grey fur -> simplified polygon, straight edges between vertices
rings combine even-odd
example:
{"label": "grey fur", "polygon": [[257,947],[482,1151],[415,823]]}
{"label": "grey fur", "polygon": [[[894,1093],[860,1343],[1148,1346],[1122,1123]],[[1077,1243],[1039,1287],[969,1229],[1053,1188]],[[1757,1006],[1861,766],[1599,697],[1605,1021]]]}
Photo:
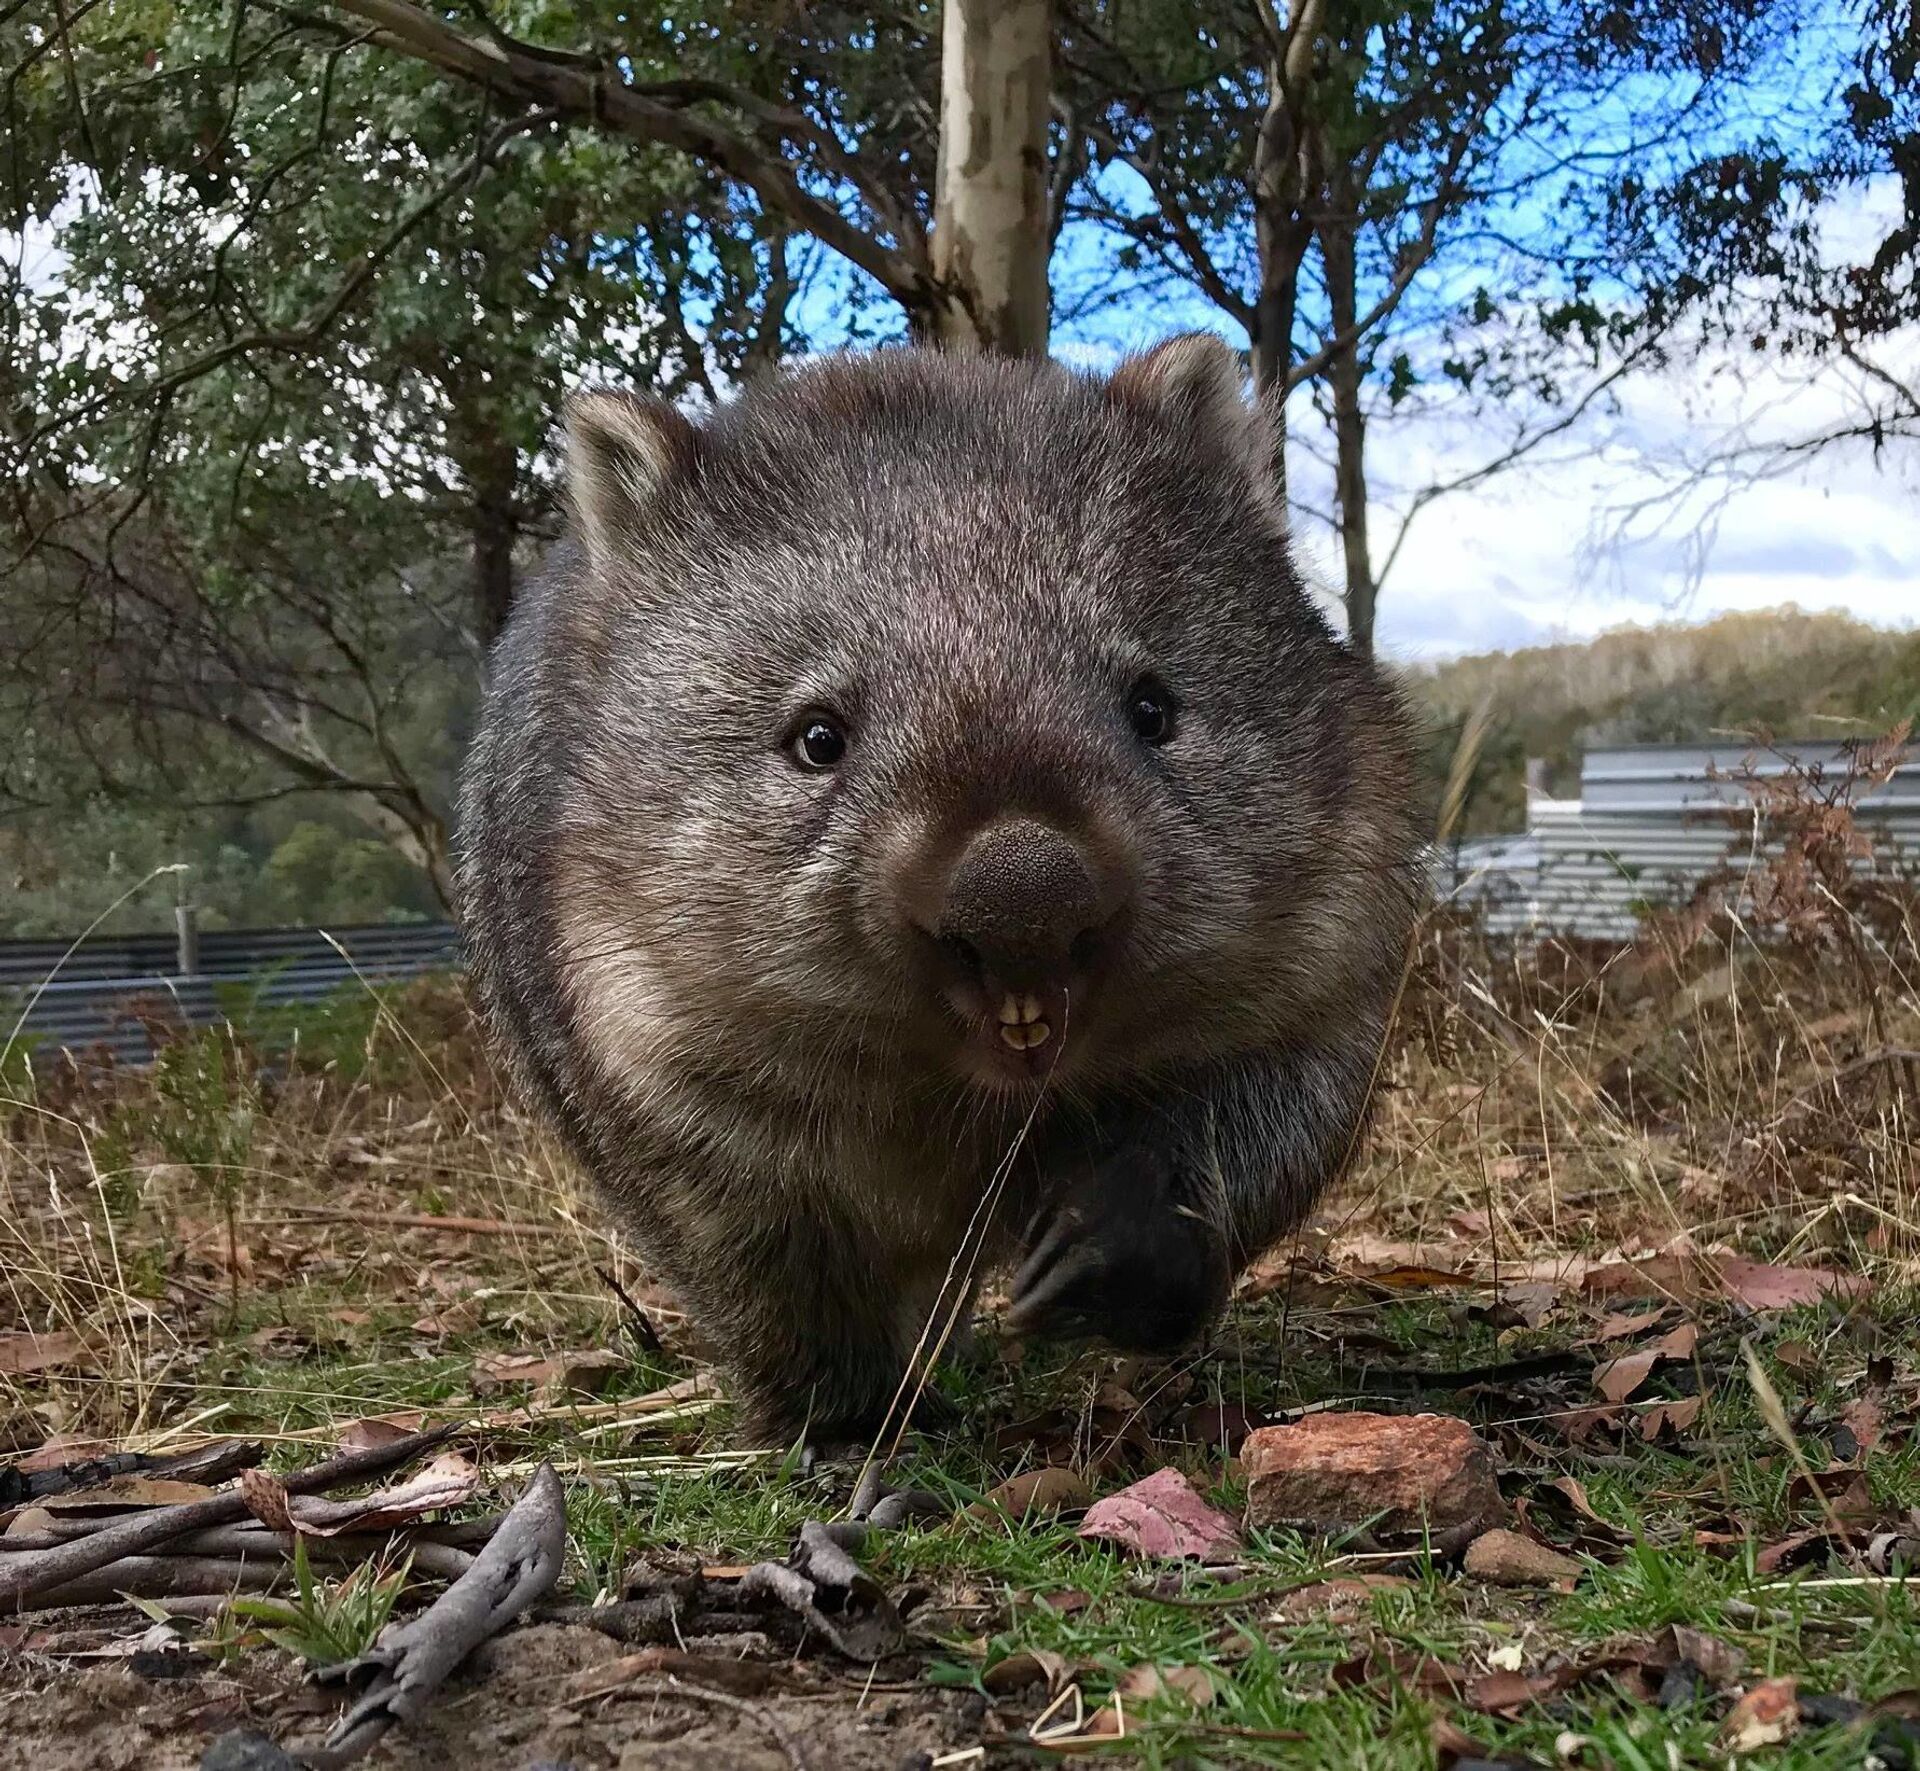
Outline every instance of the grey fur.
{"label": "grey fur", "polygon": [[[501,642],[463,793],[462,893],[478,1000],[523,1089],[550,1114],[719,1351],[754,1432],[860,1432],[883,1412],[985,1185],[1039,1109],[994,1218],[990,1254],[1026,1253],[1036,1320],[1079,1284],[1060,1251],[1169,1222],[1195,1227],[1188,1280],[1171,1277],[1150,1343],[1187,1333],[1222,1300],[1229,1275],[1296,1224],[1347,1161],[1363,1117],[1414,906],[1411,756],[1406,715],[1381,675],[1337,642],[1299,584],[1264,475],[1265,435],[1213,344],[1179,339],[1100,382],[1062,369],[899,352],[813,363],[748,391],[699,427],[636,402],[660,442],[642,476],[594,456],[602,420],[576,431],[577,533],[521,601]],[[1099,978],[1072,1000],[1044,1087],[997,1073],[941,988],[915,920],[972,835],[1008,817],[1059,829],[1124,885],[1130,908]],[[828,775],[797,769],[786,742],[807,707],[835,707],[851,731],[846,761]],[[1151,670],[1180,700],[1172,741],[1146,750],[1126,721],[1128,685]]]}

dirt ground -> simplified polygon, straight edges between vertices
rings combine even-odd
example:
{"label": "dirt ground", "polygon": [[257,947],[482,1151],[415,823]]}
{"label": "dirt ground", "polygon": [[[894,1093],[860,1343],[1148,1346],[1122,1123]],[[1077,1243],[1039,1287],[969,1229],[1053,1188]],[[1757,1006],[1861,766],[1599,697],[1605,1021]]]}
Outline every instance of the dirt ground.
{"label": "dirt ground", "polygon": [[[988,1705],[979,1694],[896,1689],[887,1678],[801,1665],[785,1673],[790,1688],[750,1699],[675,1694],[665,1680],[621,1683],[605,1696],[569,1699],[568,1691],[621,1659],[622,1647],[591,1628],[538,1622],[513,1631],[482,1650],[413,1729],[393,1731],[361,1763],[375,1771],[523,1771],[566,1765],[587,1771],[790,1771],[796,1761],[820,1771],[911,1771],[981,1741]],[[227,1669],[196,1655],[144,1656],[128,1664],[79,1665],[15,1654],[0,1671],[0,1771],[193,1771],[220,1735],[247,1727],[289,1745],[317,1739],[338,1708],[331,1695],[304,1684],[290,1666],[251,1655]],[[724,1641],[710,1645],[722,1655],[736,1650]]]}

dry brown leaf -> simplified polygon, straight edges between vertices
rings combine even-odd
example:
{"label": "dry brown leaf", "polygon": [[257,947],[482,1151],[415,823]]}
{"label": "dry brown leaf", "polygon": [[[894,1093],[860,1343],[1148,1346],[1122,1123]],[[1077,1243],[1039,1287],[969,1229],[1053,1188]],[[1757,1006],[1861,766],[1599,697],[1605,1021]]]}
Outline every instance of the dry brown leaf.
{"label": "dry brown leaf", "polygon": [[1640,1436],[1646,1443],[1654,1443],[1667,1433],[1678,1434],[1691,1430],[1700,1414],[1704,1398],[1696,1396],[1653,1403],[1642,1412],[1639,1422]]}
{"label": "dry brown leaf", "polygon": [[1860,1397],[1846,1404],[1840,1411],[1839,1423],[1851,1433],[1862,1453],[1873,1450],[1880,1443],[1883,1427],[1883,1412],[1879,1403],[1869,1397]]}
{"label": "dry brown leaf", "polygon": [[1570,1593],[1586,1570],[1583,1564],[1573,1558],[1507,1529],[1497,1528],[1479,1535],[1465,1550],[1462,1565],[1466,1574],[1501,1586],[1546,1587]]}
{"label": "dry brown leaf", "polygon": [[30,1331],[0,1332],[0,1376],[21,1376],[65,1368],[79,1363],[89,1355],[83,1337],[73,1331],[56,1331],[39,1335]]}
{"label": "dry brown leaf", "polygon": [[1871,1284],[1863,1275],[1839,1273],[1823,1269],[1786,1267],[1721,1255],[1717,1262],[1719,1280],[1731,1296],[1755,1312],[1777,1311],[1815,1302],[1828,1295],[1843,1299],[1864,1296]]}
{"label": "dry brown leaf", "polygon": [[242,1472],[239,1479],[240,1491],[251,1514],[271,1530],[289,1534],[294,1528],[290,1510],[290,1497],[283,1483],[264,1470],[254,1468]]}
{"label": "dry brown leaf", "polygon": [[474,1362],[472,1386],[475,1396],[484,1396],[509,1386],[536,1385],[555,1396],[597,1394],[616,1373],[626,1370],[631,1364],[623,1355],[603,1349],[584,1349],[551,1353],[493,1353],[480,1355]]}
{"label": "dry brown leaf", "polygon": [[444,1452],[409,1480],[364,1496],[338,1501],[315,1496],[290,1496],[281,1482],[257,1468],[241,1473],[241,1492],[251,1513],[271,1530],[323,1537],[350,1532],[379,1532],[412,1523],[428,1512],[464,1504],[477,1490],[480,1476],[470,1461],[458,1452]]}
{"label": "dry brown leaf", "polygon": [[981,1674],[981,1686],[992,1695],[1002,1695],[1023,1690],[1034,1684],[1043,1684],[1050,1698],[1066,1686],[1070,1673],[1070,1664],[1063,1655],[1052,1650],[1018,1650],[987,1667]]}
{"label": "dry brown leaf", "polygon": [[348,1424],[338,1435],[337,1446],[341,1453],[379,1448],[411,1436],[423,1427],[426,1415],[418,1411],[406,1411],[394,1415],[364,1418]]}
{"label": "dry brown leaf", "polygon": [[1596,1366],[1593,1376],[1595,1387],[1606,1400],[1616,1403],[1625,1402],[1662,1363],[1691,1358],[1697,1347],[1698,1327],[1691,1323],[1683,1323],[1646,1348]]}
{"label": "dry brown leaf", "polygon": [[1607,1361],[1594,1368],[1593,1379],[1595,1390],[1610,1402],[1619,1403],[1626,1401],[1652,1374],[1660,1359],[1658,1352],[1648,1349]]}
{"label": "dry brown leaf", "polygon": [[1197,1666],[1177,1666],[1165,1668],[1148,1664],[1133,1667],[1115,1685],[1116,1692],[1127,1702],[1146,1702],[1175,1699],[1196,1707],[1208,1705],[1215,1699],[1215,1688],[1212,1678],[1204,1668]]}
{"label": "dry brown leaf", "polygon": [[1783,1742],[1798,1726],[1797,1680],[1789,1677],[1765,1680],[1751,1688],[1732,1706],[1720,1734],[1721,1745],[1731,1753],[1750,1753]]}
{"label": "dry brown leaf", "polygon": [[1084,1511],[1094,1499],[1084,1480],[1073,1470],[1058,1466],[1047,1466],[1024,1473],[996,1486],[979,1501],[964,1509],[964,1516],[981,1521],[1019,1523],[1031,1518]]}
{"label": "dry brown leaf", "polygon": [[204,1500],[215,1490],[199,1483],[128,1474],[88,1487],[41,1498],[36,1504],[54,1511],[71,1514],[106,1513]]}

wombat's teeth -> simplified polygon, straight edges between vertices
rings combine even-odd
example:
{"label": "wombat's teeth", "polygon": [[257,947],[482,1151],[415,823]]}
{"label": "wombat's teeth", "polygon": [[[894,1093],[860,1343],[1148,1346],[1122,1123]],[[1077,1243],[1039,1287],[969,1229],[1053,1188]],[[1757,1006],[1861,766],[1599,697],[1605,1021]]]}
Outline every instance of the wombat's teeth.
{"label": "wombat's teeth", "polygon": [[1000,1028],[1001,1037],[1013,1050],[1033,1050],[1047,1041],[1051,1033],[1050,1025],[1038,1020],[1020,1025],[1003,1024]]}
{"label": "wombat's teeth", "polygon": [[998,1011],[998,1020],[1002,1027],[1016,1027],[1026,1024],[1039,1023],[1043,1011],[1036,996],[1029,994],[1018,998],[1010,992],[1004,996]]}

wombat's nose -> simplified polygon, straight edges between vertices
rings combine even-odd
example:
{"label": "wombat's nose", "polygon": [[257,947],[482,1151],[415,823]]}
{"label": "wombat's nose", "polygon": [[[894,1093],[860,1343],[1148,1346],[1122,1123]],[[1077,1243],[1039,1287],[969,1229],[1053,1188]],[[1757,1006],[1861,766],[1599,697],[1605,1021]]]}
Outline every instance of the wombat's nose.
{"label": "wombat's nose", "polygon": [[1085,970],[1097,955],[1101,927],[1106,920],[1096,879],[1076,845],[1059,830],[1024,818],[991,825],[968,842],[947,881],[937,934],[966,963],[1011,986],[1060,983],[1070,971]]}

